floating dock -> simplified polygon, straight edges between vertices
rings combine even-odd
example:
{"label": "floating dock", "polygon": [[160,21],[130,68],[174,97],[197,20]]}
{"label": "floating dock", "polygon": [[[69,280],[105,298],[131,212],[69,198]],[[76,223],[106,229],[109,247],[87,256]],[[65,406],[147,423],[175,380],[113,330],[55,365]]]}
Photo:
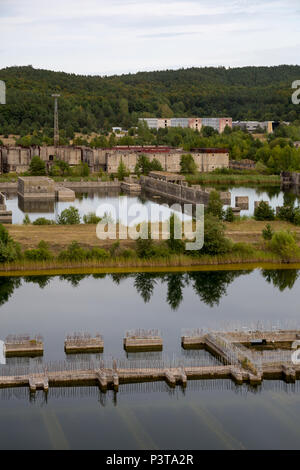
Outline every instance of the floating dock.
{"label": "floating dock", "polygon": [[65,340],[64,345],[65,352],[68,354],[87,353],[98,353],[103,352],[104,348],[104,344],[103,337],[99,334],[92,338],[89,334],[80,335],[82,334],[76,334],[72,336],[68,336]]}
{"label": "floating dock", "polygon": [[157,330],[136,330],[134,331],[127,332],[123,342],[124,348],[127,352],[152,351],[162,351],[163,347],[163,342],[162,338]]}
{"label": "floating dock", "polygon": [[30,336],[10,336],[6,338],[5,345],[5,353],[6,357],[16,357],[27,356],[31,357],[43,355],[44,349],[44,345],[41,336],[37,336],[31,339]]}
{"label": "floating dock", "polygon": [[[252,347],[256,348],[271,349],[285,348],[290,349],[292,345],[295,341],[300,340],[300,330],[279,330],[277,331],[245,331],[222,332],[222,337],[226,338],[233,344],[240,344],[250,348]],[[182,336],[181,341],[182,347],[185,349],[205,349],[207,345],[207,340],[206,342],[207,335],[200,331],[194,335],[186,335]]]}

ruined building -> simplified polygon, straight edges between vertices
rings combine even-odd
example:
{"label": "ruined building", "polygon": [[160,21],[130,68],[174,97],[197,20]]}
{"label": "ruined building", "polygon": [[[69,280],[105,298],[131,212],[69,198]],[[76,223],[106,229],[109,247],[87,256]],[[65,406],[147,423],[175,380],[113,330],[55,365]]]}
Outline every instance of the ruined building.
{"label": "ruined building", "polygon": [[164,171],[175,172],[180,172],[180,162],[182,154],[191,153],[200,172],[209,172],[219,168],[229,168],[229,152],[227,149],[211,148],[204,148],[192,149],[189,153],[181,149],[176,149],[168,147],[134,146],[129,147],[123,146],[111,148],[106,148],[92,149],[88,147],[80,146],[76,147],[68,146],[55,147],[51,146],[35,147],[26,148],[18,147],[0,147],[0,169],[2,173],[7,173],[12,172],[21,173],[28,170],[31,160],[34,156],[38,156],[44,161],[48,169],[52,166],[55,159],[63,160],[71,166],[77,165],[83,162],[88,164],[91,172],[97,172],[101,170],[110,174],[117,172],[121,160],[132,174],[135,170],[139,155],[143,154],[147,155],[150,160],[157,159],[161,164]]}

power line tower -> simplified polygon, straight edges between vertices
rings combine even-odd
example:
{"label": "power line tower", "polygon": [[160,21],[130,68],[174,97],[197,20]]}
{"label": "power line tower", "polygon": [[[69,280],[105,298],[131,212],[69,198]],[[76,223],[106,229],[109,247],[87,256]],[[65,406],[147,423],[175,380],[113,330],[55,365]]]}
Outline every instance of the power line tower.
{"label": "power line tower", "polygon": [[59,145],[59,136],[58,117],[58,98],[61,96],[58,94],[52,94],[52,96],[54,99],[54,145],[55,147]]}

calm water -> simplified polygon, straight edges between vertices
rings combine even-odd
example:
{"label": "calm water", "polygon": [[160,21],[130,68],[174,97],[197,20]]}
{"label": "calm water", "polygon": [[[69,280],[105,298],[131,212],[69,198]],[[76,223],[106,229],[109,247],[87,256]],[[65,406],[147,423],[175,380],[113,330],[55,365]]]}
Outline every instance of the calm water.
{"label": "calm water", "polygon": [[[90,212],[95,212],[100,216],[107,212],[111,212],[111,206],[115,207],[116,217],[122,221],[126,221],[127,208],[133,207],[135,203],[142,203],[150,215],[150,205],[152,210],[151,219],[155,221],[160,219],[165,220],[169,217],[171,212],[168,208],[162,205],[166,202],[164,198],[156,197],[150,199],[144,195],[140,197],[120,195],[118,191],[110,191],[93,191],[76,193],[76,199],[72,202],[26,202],[25,208],[19,200],[16,193],[5,193],[7,206],[7,210],[12,210],[13,214],[13,223],[17,224],[22,223],[25,213],[29,214],[31,221],[43,216],[53,220],[66,208],[71,205],[77,207],[81,217]],[[235,207],[235,196],[249,196],[249,210],[245,211],[241,211],[241,215],[253,215],[254,211],[254,201],[261,200],[268,201],[274,209],[287,201],[292,200],[298,205],[300,200],[293,194],[287,191],[283,192],[279,187],[262,188],[238,187],[227,187],[223,189],[231,191],[231,205]]]}
{"label": "calm water", "polygon": [[[203,449],[244,448],[300,448],[300,384],[288,385],[281,382],[264,382],[260,387],[238,386],[229,381],[190,381],[185,392],[179,387],[171,391],[166,384],[121,385],[118,395],[111,391],[101,394],[97,387],[62,388],[50,389],[47,400],[42,392],[37,392],[35,399],[31,398],[27,389],[0,390],[0,448],[168,448]],[[122,346],[122,339],[126,330],[137,328],[159,328],[164,341],[164,351],[161,355],[175,356],[186,361],[190,359],[189,354],[181,350],[180,339],[182,328],[208,327],[219,328],[225,325],[233,327],[254,325],[258,322],[289,327],[299,324],[299,298],[300,272],[296,270],[255,270],[152,274],[148,273],[135,274],[46,277],[0,278],[0,312],[1,322],[0,339],[11,333],[40,333],[44,336],[45,348],[43,362],[65,360],[63,344],[66,334],[76,331],[101,332],[104,337],[104,357],[127,358]],[[8,364],[12,370],[17,362],[25,364],[28,359],[10,359]],[[196,350],[192,356],[201,358],[205,352]],[[135,361],[132,353],[127,360]],[[143,357],[151,361],[149,353]],[[6,366],[2,366],[0,373],[4,373]]]}

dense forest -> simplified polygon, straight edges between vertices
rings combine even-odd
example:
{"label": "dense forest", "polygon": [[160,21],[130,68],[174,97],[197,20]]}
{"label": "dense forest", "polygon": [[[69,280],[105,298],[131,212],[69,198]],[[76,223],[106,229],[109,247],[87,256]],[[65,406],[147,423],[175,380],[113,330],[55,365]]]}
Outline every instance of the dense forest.
{"label": "dense forest", "polygon": [[98,132],[108,130],[113,126],[122,126],[128,129],[137,124],[138,117],[221,116],[230,116],[235,120],[284,120],[293,122],[300,119],[300,106],[293,105],[291,101],[292,90],[291,85],[294,80],[300,79],[300,66],[283,65],[274,67],[248,67],[228,69],[221,67],[215,68],[211,67],[136,73],[118,76],[85,76],[35,69],[31,66],[0,69],[0,79],[5,81],[7,86],[7,104],[0,107],[0,134],[31,134],[35,131],[43,130],[45,134],[51,136],[53,124],[53,100],[50,95],[56,91],[62,95],[59,100],[60,126],[71,139],[74,132]]}

